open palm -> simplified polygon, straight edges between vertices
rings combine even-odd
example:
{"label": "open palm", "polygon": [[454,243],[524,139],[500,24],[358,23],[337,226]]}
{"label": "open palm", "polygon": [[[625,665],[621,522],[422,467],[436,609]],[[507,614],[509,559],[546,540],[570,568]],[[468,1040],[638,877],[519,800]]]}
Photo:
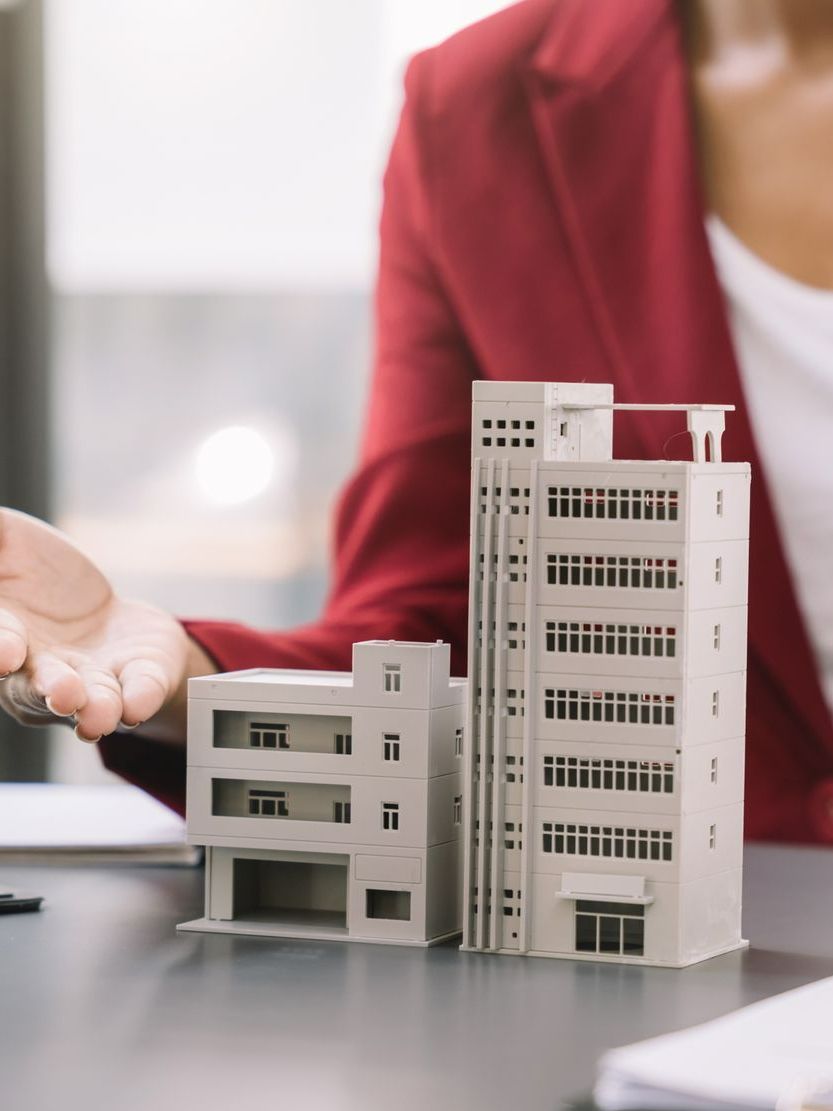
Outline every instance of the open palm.
{"label": "open palm", "polygon": [[0,705],[24,724],[41,724],[64,717],[74,717],[78,737],[91,741],[115,730],[120,722],[130,726],[145,721],[161,709],[183,681],[189,641],[181,625],[167,613],[150,605],[118,598],[102,573],[62,533],[35,519],[15,511],[0,508],[0,675],[9,675],[0,686]]}

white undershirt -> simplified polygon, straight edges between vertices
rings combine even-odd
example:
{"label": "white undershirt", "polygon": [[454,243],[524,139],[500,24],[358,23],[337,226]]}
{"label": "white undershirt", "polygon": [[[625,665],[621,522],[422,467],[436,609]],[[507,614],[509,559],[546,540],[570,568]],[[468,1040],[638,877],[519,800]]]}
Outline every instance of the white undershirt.
{"label": "white undershirt", "polygon": [[[807,286],[777,271],[748,250],[717,217],[707,217],[707,231],[717,272],[727,302],[730,326],[753,430],[769,486],[798,600],[817,659],[826,699],[833,713],[833,292]],[[781,600],[774,598],[769,601],[777,609]]]}

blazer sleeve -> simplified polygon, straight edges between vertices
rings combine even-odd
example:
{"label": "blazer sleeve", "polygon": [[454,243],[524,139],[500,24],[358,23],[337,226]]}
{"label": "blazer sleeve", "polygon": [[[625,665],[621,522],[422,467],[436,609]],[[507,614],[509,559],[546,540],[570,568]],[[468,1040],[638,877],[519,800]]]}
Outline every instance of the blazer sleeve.
{"label": "blazer sleeve", "polygon": [[[469,506],[470,400],[475,364],[432,260],[432,227],[424,141],[423,91],[431,54],[415,57],[406,74],[406,98],[385,176],[375,306],[374,367],[358,466],[340,496],[335,517],[332,588],[319,621],[288,631],[265,631],[229,622],[188,620],[184,627],[224,671],[258,666],[350,670],[353,642],[366,639],[445,640],[452,644],[452,667],[456,674],[465,674]],[[164,745],[118,734],[99,742],[105,765],[181,810],[184,804],[185,746]]]}

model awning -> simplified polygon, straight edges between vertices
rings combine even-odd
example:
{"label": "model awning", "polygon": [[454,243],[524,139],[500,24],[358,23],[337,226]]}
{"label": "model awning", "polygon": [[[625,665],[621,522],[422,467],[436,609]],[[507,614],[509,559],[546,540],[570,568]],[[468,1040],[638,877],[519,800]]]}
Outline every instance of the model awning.
{"label": "model awning", "polygon": [[555,893],[557,898],[597,902],[629,902],[641,905],[648,905],[654,902],[654,896],[645,893],[646,881],[645,876],[628,876],[613,874],[581,873],[565,873],[562,877],[561,889]]}

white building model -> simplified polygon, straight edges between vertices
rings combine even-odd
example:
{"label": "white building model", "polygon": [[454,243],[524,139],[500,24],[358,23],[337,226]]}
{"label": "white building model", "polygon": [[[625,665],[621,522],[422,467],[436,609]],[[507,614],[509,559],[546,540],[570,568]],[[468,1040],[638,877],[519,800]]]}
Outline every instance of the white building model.
{"label": "white building model", "polygon": [[[683,966],[744,945],[740,936],[748,545],[749,465],[720,462],[725,406],[614,406],[610,385],[477,382],[474,386],[469,658],[470,683],[465,768],[466,814],[464,948],[506,953]],[[612,459],[612,421],[614,408],[685,410],[694,448],[692,462],[637,462]]]}
{"label": "white building model", "polygon": [[251,670],[190,680],[187,806],[189,842],[206,846],[206,916],[179,929],[426,945],[460,933],[461,911],[462,756],[465,680],[449,678],[449,645],[371,641],[354,645],[354,673],[275,670]]}

